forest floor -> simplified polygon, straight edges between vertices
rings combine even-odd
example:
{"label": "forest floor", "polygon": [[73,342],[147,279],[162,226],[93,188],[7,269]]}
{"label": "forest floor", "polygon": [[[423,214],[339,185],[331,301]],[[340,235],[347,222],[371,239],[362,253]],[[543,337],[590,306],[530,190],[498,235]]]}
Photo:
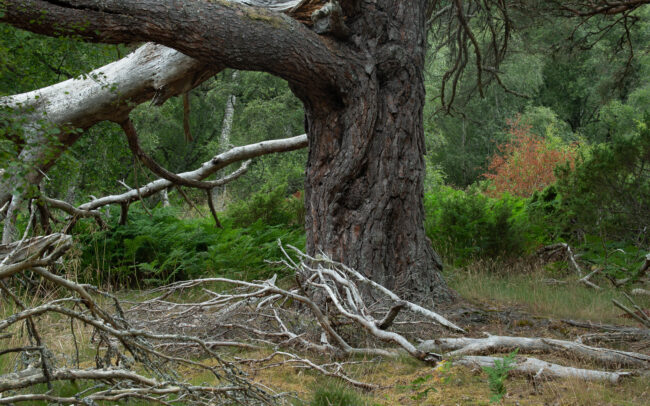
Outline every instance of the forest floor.
{"label": "forest floor", "polygon": [[[598,291],[577,284],[574,276],[566,275],[549,284],[547,274],[540,269],[525,273],[487,273],[479,264],[470,269],[461,270],[447,276],[451,286],[459,293],[460,299],[450,307],[436,309],[464,329],[473,337],[483,337],[487,334],[512,336],[552,338],[572,341],[583,335],[601,331],[596,327],[577,327],[570,324],[571,320],[589,323],[639,327],[610,302],[612,298],[621,298],[621,293],[602,284],[604,290]],[[354,359],[355,364],[345,366],[350,378],[379,385],[381,389],[366,393],[351,389],[343,384],[308,370],[284,366],[250,372],[255,380],[279,391],[291,392],[311,405],[490,405],[490,390],[486,373],[481,370],[446,364],[442,367],[434,368],[405,355],[397,360],[384,360]],[[650,394],[650,378],[646,375],[626,378],[617,385],[571,379],[536,381],[521,377],[510,377],[506,382],[507,394],[500,404],[509,405],[647,405]],[[454,335],[437,326],[426,323],[411,325],[397,323],[394,328],[408,333],[409,338],[423,340]],[[592,345],[650,354],[650,339],[632,342],[596,343]],[[568,359],[566,355],[557,353],[538,356],[546,361],[581,368],[603,369],[597,365],[578,359]],[[230,355],[241,358],[263,358],[273,352],[269,351],[233,351]],[[206,314],[193,321],[193,325],[210,326],[210,315]],[[650,298],[641,298],[636,302],[645,309],[650,308]],[[332,361],[328,358],[309,355],[324,364]],[[204,377],[199,374],[193,378],[199,384]]]}
{"label": "forest floor", "polygon": [[[605,281],[599,281],[604,289],[596,291],[577,284],[575,275],[559,276],[548,283],[548,274],[540,269],[525,272],[495,273],[486,264],[475,265],[446,275],[451,287],[460,295],[459,301],[450,306],[436,309],[466,330],[471,337],[483,337],[487,334],[512,336],[553,338],[572,341],[581,336],[599,331],[598,324],[640,327],[610,303],[612,298],[621,298],[621,292],[606,287]],[[286,365],[266,369],[248,370],[252,379],[279,392],[291,392],[296,399],[291,402],[296,405],[482,405],[489,405],[491,394],[486,373],[482,370],[453,365],[447,362],[436,368],[405,355],[397,359],[384,360],[355,358],[344,368],[351,378],[381,386],[377,391],[365,392],[350,388],[339,381],[325,377],[311,370],[295,368]],[[617,384],[584,381],[576,379],[533,380],[523,377],[509,377],[505,383],[507,394],[498,404],[511,405],[647,405],[650,394],[650,376],[629,376]],[[404,332],[413,340],[455,336],[448,331],[429,323],[410,324],[398,318],[394,329]],[[201,330],[187,329],[177,322],[172,331],[218,339],[220,334],[206,311],[187,323]],[[57,338],[60,353],[70,353],[69,324],[65,318],[51,318],[47,334]],[[624,342],[593,343],[593,345],[650,354],[650,339]],[[569,366],[598,369],[602,368],[585,360],[567,358],[564,354],[546,354],[537,356],[547,361]],[[272,353],[271,347],[261,350],[224,349],[226,358],[262,358]],[[208,383],[212,380],[209,374],[181,368],[180,372],[195,384]],[[152,314],[149,310],[133,314],[136,324],[146,325]],[[139,291],[117,293],[126,302],[142,295]],[[310,358],[319,363],[332,362],[329,358],[309,353]],[[637,298],[637,303],[644,309],[650,308],[650,298]],[[91,354],[90,332],[81,333],[80,342],[87,342]],[[578,327],[570,324],[570,320],[591,323],[593,327]],[[184,299],[191,300],[201,292],[188,292]],[[82,359],[85,345],[81,345]]]}
{"label": "forest floor", "polygon": [[[456,366],[433,368],[410,357],[404,356],[397,361],[389,360],[359,365],[352,370],[351,377],[385,387],[369,393],[357,392],[355,404],[372,405],[489,405],[491,394],[486,373],[482,370]],[[601,382],[587,382],[576,379],[559,379],[536,382],[523,377],[511,377],[506,381],[507,395],[499,404],[514,405],[647,405],[650,394],[650,377],[630,377],[615,385]],[[452,308],[446,309],[445,314],[454,314],[450,319],[467,330],[472,337],[481,337],[485,334],[530,337],[542,337],[572,340],[581,335],[591,333],[596,330],[575,327],[553,317],[539,313],[531,313],[525,304],[504,303],[496,300],[461,300]],[[333,399],[350,390],[342,384],[326,379],[312,372],[283,367],[279,369],[258,371],[256,379],[273,388],[294,392],[302,399],[313,400],[316,393],[330,393]],[[577,359],[569,359],[563,354],[539,356],[543,360],[569,366],[599,369],[597,365]],[[650,342],[602,344],[613,348],[650,354]],[[631,325],[625,318],[620,325]],[[600,323],[599,319],[590,319],[591,322]],[[311,401],[315,405],[328,404]]]}

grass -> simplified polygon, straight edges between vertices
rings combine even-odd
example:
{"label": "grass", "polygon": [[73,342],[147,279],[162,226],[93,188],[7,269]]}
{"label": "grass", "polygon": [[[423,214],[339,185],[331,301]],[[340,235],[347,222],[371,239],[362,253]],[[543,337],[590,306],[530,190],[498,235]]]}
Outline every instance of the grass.
{"label": "grass", "polygon": [[336,381],[329,380],[328,382],[318,384],[313,390],[313,394],[308,406],[364,406],[369,401],[362,394]]}
{"label": "grass", "polygon": [[[453,289],[466,299],[477,301],[488,301],[501,306],[513,306],[522,307],[536,315],[557,319],[567,318],[585,320],[596,322],[620,324],[633,324],[633,321],[621,317],[623,312],[612,304],[612,299],[626,302],[622,293],[610,287],[610,283],[605,280],[596,281],[603,289],[598,292],[577,282],[577,275],[566,275],[560,279],[561,284],[550,284],[544,281],[550,278],[543,268],[538,267],[528,271],[520,270],[504,272],[493,272],[494,264],[479,261],[466,268],[453,270],[447,273],[447,279]],[[643,308],[650,308],[650,298],[640,297],[634,299]]]}
{"label": "grass", "polygon": [[[293,405],[329,405],[324,400],[328,395],[333,405],[343,404],[347,405],[388,406],[397,405],[408,406],[431,405],[489,405],[491,395],[486,374],[482,371],[453,366],[446,371],[444,380],[429,366],[422,364],[414,368],[411,361],[397,360],[369,364],[353,372],[352,377],[381,385],[381,389],[367,393],[331,381],[309,371],[295,370],[288,367],[260,371],[254,378],[277,390],[293,392],[305,401],[301,402],[296,401]],[[602,383],[587,382],[580,380],[549,380],[534,387],[528,378],[520,377],[509,377],[506,383],[507,395],[500,404],[505,405],[560,405],[638,406],[646,404],[646,398],[650,390],[650,386],[646,378],[638,377],[628,379],[617,385]],[[432,378],[426,381],[433,389],[426,392],[426,396],[418,396],[424,387],[416,388],[413,383],[431,374]],[[335,403],[343,397],[350,399],[350,403]]]}

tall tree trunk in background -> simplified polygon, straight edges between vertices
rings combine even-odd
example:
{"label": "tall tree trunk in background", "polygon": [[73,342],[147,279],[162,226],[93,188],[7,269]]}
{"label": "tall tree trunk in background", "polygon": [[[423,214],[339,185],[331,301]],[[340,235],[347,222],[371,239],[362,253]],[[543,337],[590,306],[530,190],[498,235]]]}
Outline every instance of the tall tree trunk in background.
{"label": "tall tree trunk in background", "polygon": [[[226,104],[224,110],[224,116],[222,122],[222,130],[220,136],[219,143],[221,152],[225,151],[230,148],[230,137],[234,116],[234,111],[236,103],[236,95],[231,93],[227,96]],[[236,84],[238,76],[239,75],[238,71],[233,71],[231,78],[231,83]]]}
{"label": "tall tree trunk in background", "polygon": [[18,213],[21,206],[22,200],[22,193],[15,193],[11,198],[9,202],[9,206],[4,220],[2,238],[2,244],[9,244],[15,240],[17,236],[16,222]]}
{"label": "tall tree trunk in background", "polygon": [[[222,123],[222,128],[219,141],[219,148],[220,152],[224,152],[230,148],[230,138],[234,116],[234,112],[236,103],[236,95],[231,93],[227,96]],[[222,209],[225,205],[227,185],[226,185],[212,189],[213,199],[218,209]],[[238,75],[238,71],[234,71],[231,76],[231,80],[233,84],[237,81]],[[222,198],[219,202],[219,194],[221,194]]]}
{"label": "tall tree trunk in background", "polygon": [[162,207],[169,207],[171,206],[169,198],[168,189],[169,188],[166,188],[161,191],[161,195]]}

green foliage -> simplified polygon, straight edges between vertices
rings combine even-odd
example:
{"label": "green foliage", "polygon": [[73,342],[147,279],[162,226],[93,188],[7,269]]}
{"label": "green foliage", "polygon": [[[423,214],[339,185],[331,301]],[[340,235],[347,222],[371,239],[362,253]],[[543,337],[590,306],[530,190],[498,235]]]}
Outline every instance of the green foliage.
{"label": "green foliage", "polygon": [[155,208],[151,217],[140,210],[131,209],[128,225],[115,225],[109,230],[96,232],[83,225],[78,226],[79,236],[82,247],[81,263],[85,271],[79,278],[99,284],[106,283],[123,286],[129,284],[158,284],[207,275],[220,275],[248,279],[269,278],[273,273],[283,274],[283,267],[266,264],[265,260],[279,259],[282,255],[276,240],[302,248],[304,244],[304,234],[300,229],[285,224],[267,225],[261,219],[244,227],[235,227],[229,218],[222,219],[223,229],[216,228],[211,219],[180,219],[176,211],[169,208]]}
{"label": "green foliage", "polygon": [[432,385],[428,382],[433,378],[433,374],[428,374],[423,376],[418,377],[411,382],[409,386],[414,393],[411,397],[414,400],[420,400],[424,399],[428,396],[429,392],[437,392],[437,389]]}
{"label": "green foliage", "polygon": [[248,200],[244,200],[230,205],[227,211],[227,215],[232,221],[234,227],[248,227],[259,221],[271,226],[284,225],[304,225],[304,203],[303,199],[292,195],[286,196],[287,186],[281,186],[272,190],[259,192],[252,195]]}
{"label": "green foliage", "polygon": [[562,197],[562,208],[571,220],[573,228],[583,234],[591,234],[610,239],[637,241],[641,246],[647,242],[648,237],[646,228],[650,222],[650,127],[650,115],[646,115],[644,121],[638,123],[635,132],[627,134],[612,134],[610,142],[595,145],[576,162],[574,171],[565,166],[560,172],[557,189]]}
{"label": "green foliage", "polygon": [[315,391],[312,399],[309,404],[311,406],[362,406],[366,404],[362,398],[357,392],[346,387],[340,384],[330,383],[329,384],[317,387]]}
{"label": "green foliage", "polygon": [[[440,108],[441,79],[449,69],[454,67],[456,60],[449,57],[451,49],[434,43],[435,52],[431,52],[427,70],[430,76],[426,83],[428,102],[425,106],[425,134],[429,160],[443,169],[450,184],[463,188],[473,184],[486,169],[488,157],[494,154],[494,146],[505,141],[502,129],[506,127],[506,119],[521,114],[533,124],[533,134],[545,137],[547,129],[565,141],[572,141],[575,136],[594,142],[604,142],[608,135],[603,126],[601,110],[611,101],[629,101],[639,109],[647,109],[650,93],[648,84],[650,60],[647,50],[650,39],[649,8],[635,11],[636,22],[626,34],[621,25],[613,25],[596,38],[592,36],[603,22],[593,18],[578,25],[570,19],[537,19],[523,23],[509,40],[509,48],[504,60],[498,68],[500,80],[508,90],[494,81],[483,84],[484,97],[480,97],[476,91],[477,73],[469,61],[457,88],[446,87],[447,100],[452,92],[457,96],[451,112]],[[635,50],[630,54],[627,44]],[[486,39],[476,35],[479,42]],[[574,38],[578,45],[566,38]],[[519,16],[525,20],[532,16]],[[488,49],[490,44],[483,43]]]}
{"label": "green foliage", "polygon": [[506,394],[505,382],[508,376],[508,374],[514,367],[515,360],[518,349],[516,349],[501,360],[495,359],[494,363],[494,367],[484,367],[482,368],[488,376],[488,383],[491,393],[490,403],[495,403],[500,402]]}
{"label": "green foliage", "polygon": [[445,256],[448,262],[459,264],[471,259],[482,257],[516,256],[525,252],[527,248],[535,245],[541,237],[536,229],[529,227],[525,199],[504,195],[499,198],[489,198],[473,190],[467,192],[443,186],[434,193],[425,193],[425,229],[435,248]]}
{"label": "green foliage", "polygon": [[570,235],[569,223],[566,216],[562,208],[562,199],[558,192],[556,185],[552,185],[540,191],[535,192],[529,199],[527,203],[527,210],[532,224],[542,224],[551,241],[561,240]]}
{"label": "green foliage", "polygon": [[124,54],[126,50],[124,46],[90,44],[64,36],[53,38],[30,33],[3,23],[0,27],[0,95],[21,93],[52,84],[83,74],[112,61]]}
{"label": "green foliage", "polygon": [[599,268],[603,274],[611,278],[620,279],[630,278],[634,282],[638,276],[637,273],[645,259],[645,255],[649,253],[647,246],[639,247],[630,242],[623,241],[609,240],[592,235],[586,235],[584,243],[579,246],[581,255],[580,260],[592,269]]}
{"label": "green foliage", "polygon": [[[279,139],[298,135],[304,133],[304,112],[302,104],[292,93],[286,81],[261,72],[240,72],[240,78],[236,93],[238,97],[234,117],[232,132],[232,144],[243,145],[270,139]],[[267,188],[275,188],[287,184],[289,193],[304,189],[304,173],[307,154],[306,149],[278,154],[272,154],[255,159],[246,175],[230,188],[231,195],[238,199],[247,199],[254,193]]]}

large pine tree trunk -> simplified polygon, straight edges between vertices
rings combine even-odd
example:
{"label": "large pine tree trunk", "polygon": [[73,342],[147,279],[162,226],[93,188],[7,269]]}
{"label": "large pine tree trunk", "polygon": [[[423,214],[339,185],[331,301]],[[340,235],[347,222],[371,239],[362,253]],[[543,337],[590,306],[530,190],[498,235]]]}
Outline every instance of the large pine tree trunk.
{"label": "large pine tree trunk", "polygon": [[423,2],[384,1],[374,6],[365,1],[362,17],[354,22],[352,42],[362,50],[356,54],[370,54],[376,62],[375,66],[362,65],[339,103],[306,102],[306,122],[310,145],[306,179],[307,229],[307,250],[312,253],[323,252],[361,271],[373,280],[407,295],[437,302],[448,301],[453,297],[440,274],[442,265],[425,234],[423,204],[424,156],[423,109],[425,94],[423,80],[425,41]]}

